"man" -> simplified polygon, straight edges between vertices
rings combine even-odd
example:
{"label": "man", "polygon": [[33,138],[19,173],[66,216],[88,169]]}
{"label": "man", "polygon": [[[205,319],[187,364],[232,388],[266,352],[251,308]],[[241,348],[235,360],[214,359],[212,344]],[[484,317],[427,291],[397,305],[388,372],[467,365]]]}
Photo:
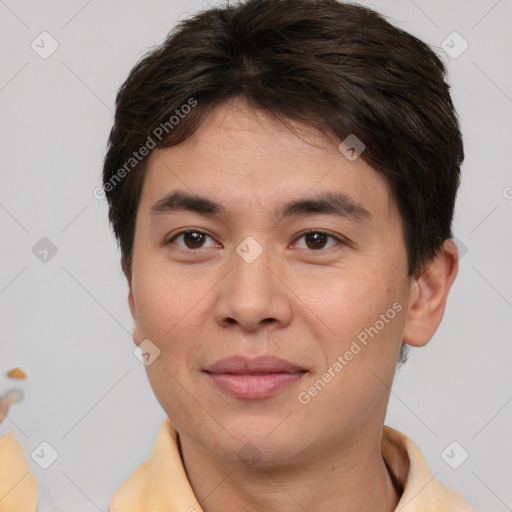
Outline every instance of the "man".
{"label": "man", "polygon": [[321,511],[472,511],[465,499],[433,478],[419,449],[404,435],[383,425],[396,364],[405,360],[405,346],[425,346],[438,328],[458,266],[457,246],[449,238],[463,152],[462,140],[442,62],[423,42],[395,27],[372,10],[331,0],[253,0],[206,10],[179,24],[162,45],[148,54],[134,68],[117,95],[115,119],[102,173],[110,218],[121,249],[121,263],[129,285],[129,305],[134,321],[133,340],[140,348],[152,389],[167,415],[150,455],[112,496],[111,511]]}
{"label": "man", "polygon": [[122,266],[129,284],[129,303],[134,322],[133,340],[143,353],[150,383],[168,418],[161,427],[153,453],[112,497],[111,510],[203,510],[207,512],[295,510],[471,510],[464,498],[434,480],[418,448],[403,435],[383,425],[396,363],[405,345],[422,346],[429,342],[442,319],[448,293],[456,275],[458,259],[450,228],[463,153],[462,140],[441,61],[424,43],[395,27],[370,9],[329,0],[251,0],[233,5],[209,9],[180,24],[160,47],[137,63],[117,95],[115,120],[104,165],[104,187],[110,207],[110,219],[122,251]]}

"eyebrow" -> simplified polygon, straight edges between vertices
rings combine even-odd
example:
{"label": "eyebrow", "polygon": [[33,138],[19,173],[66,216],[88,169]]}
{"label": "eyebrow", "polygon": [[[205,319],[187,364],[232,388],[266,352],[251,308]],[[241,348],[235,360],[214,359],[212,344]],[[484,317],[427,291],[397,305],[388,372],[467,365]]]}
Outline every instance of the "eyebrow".
{"label": "eyebrow", "polygon": [[[294,216],[305,216],[315,214],[325,214],[337,216],[351,220],[362,221],[371,221],[371,213],[357,202],[344,193],[329,192],[288,202],[280,205],[273,212],[273,216],[277,221]],[[226,208],[221,204],[209,198],[174,190],[159,200],[151,207],[150,214],[154,216],[182,211],[189,211],[205,215],[219,215],[226,214]]]}

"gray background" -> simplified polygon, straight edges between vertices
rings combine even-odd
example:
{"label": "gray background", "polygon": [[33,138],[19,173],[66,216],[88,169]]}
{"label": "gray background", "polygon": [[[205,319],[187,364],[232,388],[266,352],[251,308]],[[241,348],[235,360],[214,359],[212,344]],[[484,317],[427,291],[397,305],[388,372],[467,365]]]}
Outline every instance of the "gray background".
{"label": "gray background", "polygon": [[[0,392],[20,386],[26,395],[0,427],[0,435],[13,430],[41,487],[39,510],[106,511],[113,492],[149,454],[164,415],[149,386],[143,365],[134,357],[126,284],[118,262],[119,256],[107,222],[106,201],[94,198],[111,123],[115,93],[131,68],[147,49],[160,43],[177,20],[207,5],[204,1],[77,0],[37,2],[0,0],[1,69],[0,74],[1,129],[0,226],[2,234],[0,280]],[[386,423],[411,437],[423,452],[433,473],[442,482],[464,494],[479,511],[512,511],[512,379],[510,369],[512,357],[512,241],[510,226],[512,207],[511,141],[512,85],[512,2],[508,0],[455,1],[385,0],[363,3],[389,16],[392,21],[436,47],[448,66],[453,98],[462,123],[466,155],[454,227],[462,255],[459,274],[450,296],[444,320],[428,347],[412,350],[410,360],[396,376]],[[45,440],[58,451],[58,459],[44,470],[29,455]],[[458,58],[449,57],[441,43],[455,30],[470,44]],[[30,45],[46,30],[60,46],[45,60]],[[31,250],[45,236],[58,248],[42,262]],[[463,459],[465,449],[470,457],[455,470],[440,455],[453,440],[460,444],[450,453],[452,465]],[[30,376],[26,381],[9,380],[4,374],[13,366],[21,366]],[[460,40],[451,38],[452,53],[461,49]]]}

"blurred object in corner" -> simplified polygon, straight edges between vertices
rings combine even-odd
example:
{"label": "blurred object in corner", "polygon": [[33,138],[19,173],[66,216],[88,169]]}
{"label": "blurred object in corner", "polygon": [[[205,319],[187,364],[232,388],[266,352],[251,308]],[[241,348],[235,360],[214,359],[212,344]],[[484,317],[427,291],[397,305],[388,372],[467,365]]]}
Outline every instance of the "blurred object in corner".
{"label": "blurred object in corner", "polygon": [[27,375],[21,368],[17,367],[10,370],[6,375],[10,378],[22,379],[26,379]]}

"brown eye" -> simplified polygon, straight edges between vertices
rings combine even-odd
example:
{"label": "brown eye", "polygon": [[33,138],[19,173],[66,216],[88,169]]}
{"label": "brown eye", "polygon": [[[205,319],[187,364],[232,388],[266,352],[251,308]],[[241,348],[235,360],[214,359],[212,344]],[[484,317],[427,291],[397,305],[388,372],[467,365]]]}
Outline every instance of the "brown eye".
{"label": "brown eye", "polygon": [[[344,243],[341,239],[322,231],[311,230],[307,232],[302,234],[299,239],[305,239],[305,247],[301,247],[304,248],[314,250],[325,249],[329,239],[331,239],[339,243]],[[337,244],[336,243],[333,244],[327,249]]]}
{"label": "brown eye", "polygon": [[306,243],[310,249],[311,248],[316,249],[324,247],[327,240],[327,235],[323,233],[317,233],[308,233],[305,237]]}
{"label": "brown eye", "polygon": [[181,238],[184,245],[176,244],[179,247],[183,249],[200,249],[204,247],[204,243],[206,238],[211,238],[209,235],[199,230],[195,230],[189,229],[190,230],[185,230],[178,233],[169,240],[166,244],[170,244]]}
{"label": "brown eye", "polygon": [[206,236],[202,233],[197,232],[193,231],[194,232],[187,232],[183,234],[183,239],[185,243],[185,245],[189,248],[193,248],[193,249],[201,247],[204,242],[204,236]]}

